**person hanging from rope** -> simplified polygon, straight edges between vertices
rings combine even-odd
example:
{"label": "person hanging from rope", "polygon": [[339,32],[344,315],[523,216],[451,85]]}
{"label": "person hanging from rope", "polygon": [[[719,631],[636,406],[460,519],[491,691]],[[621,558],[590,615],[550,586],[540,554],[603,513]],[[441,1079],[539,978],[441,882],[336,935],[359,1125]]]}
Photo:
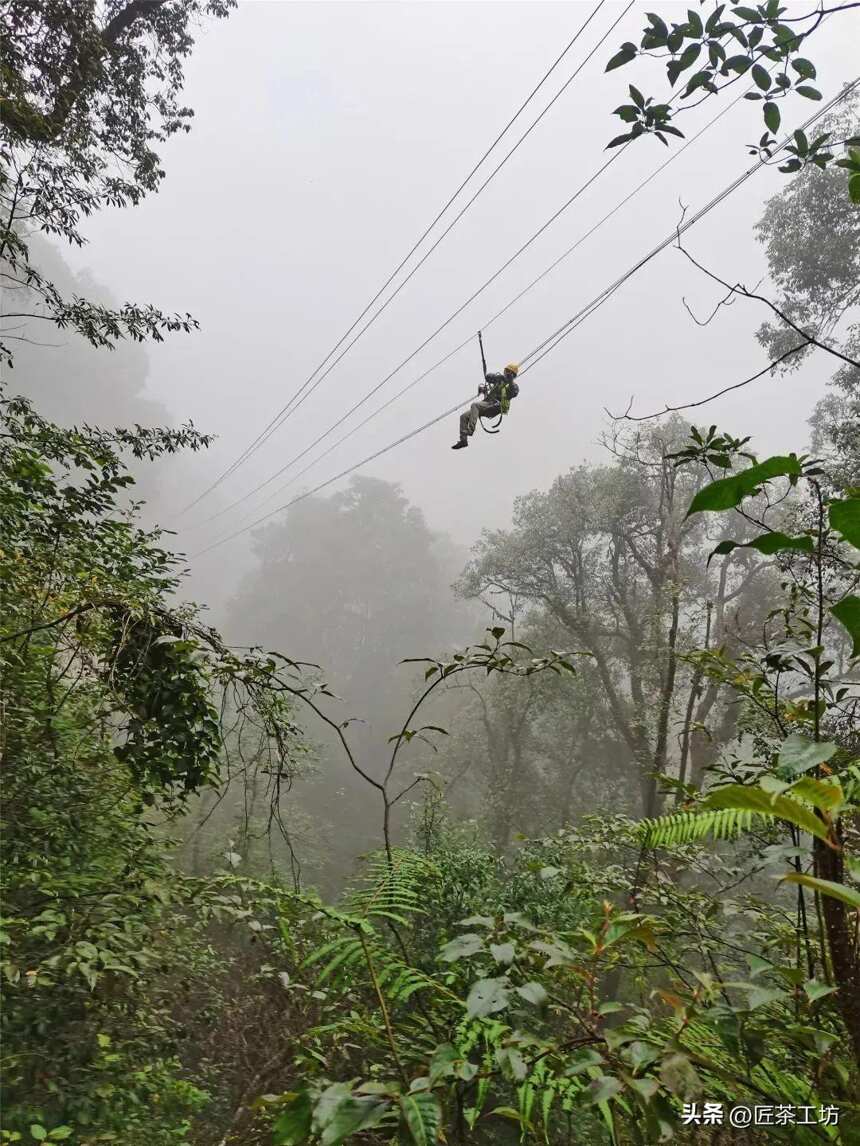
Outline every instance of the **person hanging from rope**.
{"label": "person hanging from rope", "polygon": [[499,422],[495,427],[487,430],[492,433],[498,432],[500,419],[509,412],[510,401],[518,395],[519,389],[516,379],[520,367],[513,363],[507,365],[502,373],[488,373],[484,354],[481,331],[478,335],[485,383],[478,388],[479,400],[472,403],[469,410],[461,414],[459,440],[450,448],[459,450],[468,446],[468,439],[474,432],[480,418],[498,418]]}

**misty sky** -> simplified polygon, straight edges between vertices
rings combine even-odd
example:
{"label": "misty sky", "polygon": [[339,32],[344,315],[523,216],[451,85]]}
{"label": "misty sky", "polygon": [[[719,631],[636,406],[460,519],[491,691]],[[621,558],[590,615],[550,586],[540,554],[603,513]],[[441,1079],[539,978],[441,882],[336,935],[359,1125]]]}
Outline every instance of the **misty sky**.
{"label": "misty sky", "polygon": [[[134,210],[108,211],[87,222],[88,247],[65,255],[76,269],[88,268],[118,296],[195,314],[202,330],[149,348],[149,394],[165,403],[177,423],[188,418],[220,438],[208,454],[184,464],[177,508],[205,487],[259,432],[345,331],[592,9],[590,3],[297,3],[243,2],[228,21],[205,25],[188,68],[187,101],[196,111],[193,131],[163,149],[167,176],[162,191]],[[649,265],[524,379],[511,417],[498,437],[476,436],[469,450],[451,453],[457,418],[451,418],[369,466],[367,473],[400,482],[432,526],[468,544],[484,525],[505,525],[515,495],[542,486],[574,463],[603,460],[604,408],[645,412],[705,395],[761,369],[766,359],[752,335],[767,313],[742,300],[701,330],[683,310],[682,296],[702,315],[718,300],[713,286],[670,249]],[[605,143],[623,128],[610,111],[624,100],[629,81],[664,100],[667,90],[661,63],[647,59],[605,76],[604,65],[623,40],[638,39],[645,16],[638,3],[383,316],[262,451],[191,514],[165,523],[176,528],[198,521],[282,466],[411,352],[533,233],[606,160]],[[742,144],[761,135],[760,106],[742,101],[484,335],[491,369],[521,358],[668,233],[685,205],[699,208],[752,162]],[[667,157],[660,143],[649,138],[628,149],[552,227],[452,324],[379,392],[337,436],[473,333]],[[476,341],[270,502],[262,499],[310,461],[311,454],[262,494],[221,519],[215,532],[180,532],[180,544],[190,552],[328,477],[455,404],[481,381]],[[812,359],[797,375],[762,382],[706,409],[699,418],[754,437],[757,450],[804,448],[807,418],[831,366]],[[760,172],[687,236],[687,247],[722,276],[754,284],[765,273],[764,257],[751,232],[765,199],[785,185],[773,168]],[[856,17],[851,13],[825,23],[810,46],[825,100],[856,72]],[[469,188],[475,188],[563,83],[625,6],[609,0]],[[685,114],[678,123],[689,137],[725,106],[727,96]],[[789,127],[810,115],[817,105],[796,98],[786,105]],[[214,563],[247,546],[247,538],[200,560]],[[661,3],[656,10],[683,20],[685,5]]]}

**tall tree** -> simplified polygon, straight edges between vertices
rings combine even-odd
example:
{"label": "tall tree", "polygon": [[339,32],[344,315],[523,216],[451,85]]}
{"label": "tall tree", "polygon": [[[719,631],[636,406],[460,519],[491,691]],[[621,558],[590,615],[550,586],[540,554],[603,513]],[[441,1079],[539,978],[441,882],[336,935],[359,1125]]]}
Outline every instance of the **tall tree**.
{"label": "tall tree", "polygon": [[[799,173],[782,192],[770,199],[756,227],[756,236],[766,249],[770,277],[778,292],[774,301],[797,325],[856,360],[860,359],[860,212],[844,195],[844,175],[834,168],[823,171],[812,168]],[[831,378],[831,392],[817,403],[813,416],[814,448],[829,454],[831,476],[843,486],[855,485],[860,478],[860,369],[843,360]],[[770,321],[762,324],[757,336],[773,358],[782,352],[797,335],[780,322]],[[857,99],[853,100],[837,115],[831,117],[821,125],[837,138],[860,133]],[[778,368],[784,372],[798,369],[808,350],[788,360]]]}
{"label": "tall tree", "polygon": [[[296,505],[285,518],[254,535],[258,567],[249,574],[232,604],[229,629],[236,639],[272,647],[288,647],[296,659],[323,664],[334,688],[344,700],[344,717],[357,719],[350,730],[356,757],[371,773],[377,769],[414,683],[414,675],[398,662],[449,645],[472,619],[471,610],[457,603],[449,587],[462,556],[453,557],[446,538],[434,538],[419,509],[411,505],[395,485],[368,477],[355,477],[347,489],[328,498],[310,498]],[[301,801],[329,831],[331,849],[325,865],[331,871],[333,859],[342,866],[379,836],[373,792],[333,754],[324,754],[319,784],[306,787]]]}
{"label": "tall tree", "polygon": [[[572,648],[589,652],[615,727],[641,791],[641,810],[653,815],[657,800],[657,773],[667,772],[676,730],[681,729],[682,755],[704,744],[691,730],[703,728],[717,701],[717,689],[703,687],[680,656],[705,638],[718,643],[726,639],[736,619],[737,600],[754,574],[740,559],[721,573],[700,571],[706,536],[699,522],[686,520],[686,509],[698,481],[676,467],[670,455],[680,439],[681,423],[650,431],[623,448],[617,466],[580,467],[557,479],[547,493],[531,492],[515,503],[513,529],[485,533],[460,585],[464,593],[474,596],[493,588],[510,592],[545,609],[567,634]],[[704,760],[693,760],[692,779],[699,782]]]}
{"label": "tall tree", "polygon": [[[66,295],[32,262],[27,233],[34,228],[82,246],[81,220],[102,207],[135,204],[158,187],[164,175],[156,147],[177,132],[188,130],[193,111],[180,103],[184,64],[193,47],[192,24],[202,16],[224,17],[236,0],[112,0],[102,5],[90,0],[8,0],[5,4],[0,108],[0,266],[7,298],[6,319],[19,332],[22,321],[76,330],[96,346],[110,347],[122,338],[162,338],[165,331],[190,330],[196,325],[190,315],[164,314],[155,307],[127,303],[116,309],[76,294]],[[0,330],[0,364],[12,363],[12,349]]]}

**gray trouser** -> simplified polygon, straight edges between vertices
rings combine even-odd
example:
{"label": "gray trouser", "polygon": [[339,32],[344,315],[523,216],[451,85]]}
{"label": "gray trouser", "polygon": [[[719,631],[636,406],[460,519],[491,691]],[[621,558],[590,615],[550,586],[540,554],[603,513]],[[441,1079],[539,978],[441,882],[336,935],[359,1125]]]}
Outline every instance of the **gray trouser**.
{"label": "gray trouser", "polygon": [[498,402],[484,400],[480,400],[473,403],[468,411],[460,415],[460,436],[470,436],[474,433],[479,417],[497,417],[500,412],[500,406]]}

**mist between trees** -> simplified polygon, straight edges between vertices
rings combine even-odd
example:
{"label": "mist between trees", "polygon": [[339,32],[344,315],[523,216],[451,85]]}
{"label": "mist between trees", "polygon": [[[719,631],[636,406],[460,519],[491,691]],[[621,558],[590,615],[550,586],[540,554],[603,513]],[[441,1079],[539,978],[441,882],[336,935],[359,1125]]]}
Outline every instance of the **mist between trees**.
{"label": "mist between trees", "polygon": [[[482,528],[478,489],[471,546],[433,530],[399,485],[360,470],[332,491],[310,495],[243,538],[240,557],[190,564],[170,529],[181,493],[200,487],[199,460],[212,438],[147,396],[148,341],[202,336],[192,315],[114,299],[115,289],[72,270],[60,244],[83,244],[86,220],[101,209],[137,205],[164,177],[158,150],[189,127],[182,73],[200,22],[228,17],[232,3],[32,4],[14,1],[3,65],[2,359],[0,687],[2,694],[4,1044],[0,1141],[145,1144],[454,1143],[852,1143],[860,1140],[860,921],[858,659],[860,655],[860,146],[856,97],[847,88],[815,126],[778,137],[820,95],[813,53],[821,18],[768,5],[691,10],[679,24],[650,13],[640,41],[605,51],[607,72],[635,64],[659,87],[666,52],[668,88],[707,101],[737,81],[753,83],[767,131],[750,150],[784,179],[748,231],[769,272],[757,286],[731,281],[697,254],[694,231],[676,245],[713,293],[713,311],[684,318],[709,327],[732,305],[760,322],[749,353],[775,386],[816,359],[833,369],[828,389],[777,455],[761,456],[755,424],[721,427],[718,394],[658,414],[606,417],[598,460],[569,466],[544,488],[520,491],[506,528]],[[614,146],[681,135],[682,111],[630,87]],[[780,1118],[731,1131],[727,1112],[740,1104],[783,1111]],[[516,449],[517,403],[497,448]],[[828,14],[856,31],[855,4]],[[706,1124],[693,1115],[705,1100],[722,1112]]]}

